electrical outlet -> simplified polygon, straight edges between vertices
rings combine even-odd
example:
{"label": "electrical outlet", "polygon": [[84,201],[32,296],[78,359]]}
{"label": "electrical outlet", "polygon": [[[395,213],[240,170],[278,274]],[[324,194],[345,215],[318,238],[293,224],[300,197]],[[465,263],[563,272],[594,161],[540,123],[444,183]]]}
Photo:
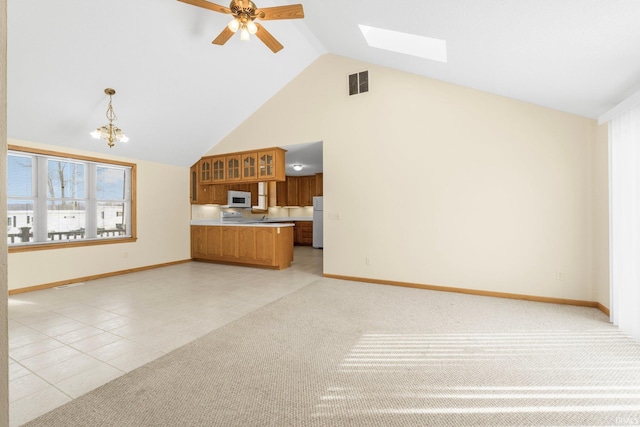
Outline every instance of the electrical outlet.
{"label": "electrical outlet", "polygon": [[365,257],[365,264],[367,265],[371,265],[371,258],[369,257]]}
{"label": "electrical outlet", "polygon": [[340,220],[340,217],[341,219],[340,213],[329,213],[329,219],[332,220]]}
{"label": "electrical outlet", "polygon": [[562,281],[565,279],[565,273],[562,271],[560,271],[556,273],[556,279]]}
{"label": "electrical outlet", "polygon": [[128,258],[129,255],[128,252],[124,252],[124,257],[125,259]]}

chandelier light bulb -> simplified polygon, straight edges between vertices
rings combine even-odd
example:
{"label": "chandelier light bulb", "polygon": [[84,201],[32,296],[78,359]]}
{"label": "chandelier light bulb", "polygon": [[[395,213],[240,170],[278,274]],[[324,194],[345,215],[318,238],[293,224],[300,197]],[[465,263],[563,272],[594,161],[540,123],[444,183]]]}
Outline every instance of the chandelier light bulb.
{"label": "chandelier light bulb", "polygon": [[247,26],[248,32],[253,35],[254,33],[255,35],[258,29],[257,25],[256,25],[252,20],[248,22],[246,26]]}
{"label": "chandelier light bulb", "polygon": [[114,125],[113,122],[118,119],[113,109],[112,102],[112,97],[115,93],[114,89],[108,88],[104,91],[109,97],[109,101],[106,116],[109,121],[108,124],[100,127],[90,133],[91,136],[96,139],[104,139],[110,148],[114,146],[116,142],[128,142],[129,138],[124,133],[121,129]]}
{"label": "chandelier light bulb", "polygon": [[246,25],[243,25],[240,31],[241,31],[240,36],[241,40],[245,41],[249,41],[250,39],[250,35]]}
{"label": "chandelier light bulb", "polygon": [[240,23],[238,19],[237,18],[233,18],[228,24],[228,29],[235,33],[240,27]]}

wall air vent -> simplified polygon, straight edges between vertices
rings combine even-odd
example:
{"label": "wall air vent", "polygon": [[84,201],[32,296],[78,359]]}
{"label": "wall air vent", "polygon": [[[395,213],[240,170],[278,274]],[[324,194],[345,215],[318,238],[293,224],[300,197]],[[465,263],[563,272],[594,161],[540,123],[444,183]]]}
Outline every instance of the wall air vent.
{"label": "wall air vent", "polygon": [[354,95],[361,93],[368,92],[369,88],[368,71],[362,71],[362,72],[351,74],[348,77],[349,96]]}

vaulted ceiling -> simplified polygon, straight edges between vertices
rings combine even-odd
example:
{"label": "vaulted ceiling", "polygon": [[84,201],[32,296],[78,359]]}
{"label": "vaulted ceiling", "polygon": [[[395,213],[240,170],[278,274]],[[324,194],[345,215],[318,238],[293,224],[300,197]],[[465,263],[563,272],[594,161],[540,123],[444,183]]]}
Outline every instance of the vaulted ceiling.
{"label": "vaulted ceiling", "polygon": [[[266,21],[262,23],[285,47],[275,55],[255,37],[244,43],[236,34],[224,47],[210,44],[231,17],[173,0],[8,0],[8,137],[165,163],[187,166],[203,155],[318,57],[328,52],[485,91],[588,117],[595,118],[640,89],[640,2],[636,0],[348,0],[256,0],[258,8],[297,3],[304,5],[305,19],[292,21]],[[442,63],[369,47],[359,30],[359,24],[446,40],[448,62]],[[105,116],[108,99],[103,90],[108,87],[116,89],[113,102],[118,124],[132,140],[109,149],[103,141],[92,140],[88,132],[108,122]]]}

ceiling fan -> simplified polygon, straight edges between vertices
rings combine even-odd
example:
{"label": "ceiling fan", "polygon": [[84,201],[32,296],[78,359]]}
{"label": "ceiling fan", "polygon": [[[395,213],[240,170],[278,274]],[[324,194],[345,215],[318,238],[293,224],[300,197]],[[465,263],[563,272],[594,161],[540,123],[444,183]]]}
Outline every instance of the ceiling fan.
{"label": "ceiling fan", "polygon": [[212,44],[224,45],[236,31],[240,30],[241,40],[249,40],[249,35],[254,34],[275,53],[281,50],[283,47],[263,26],[253,21],[257,19],[264,20],[297,19],[304,18],[303,8],[301,4],[271,7],[258,9],[252,1],[248,0],[231,0],[229,8],[204,0],[179,0],[179,1],[221,13],[234,15],[233,19],[213,41]]}

